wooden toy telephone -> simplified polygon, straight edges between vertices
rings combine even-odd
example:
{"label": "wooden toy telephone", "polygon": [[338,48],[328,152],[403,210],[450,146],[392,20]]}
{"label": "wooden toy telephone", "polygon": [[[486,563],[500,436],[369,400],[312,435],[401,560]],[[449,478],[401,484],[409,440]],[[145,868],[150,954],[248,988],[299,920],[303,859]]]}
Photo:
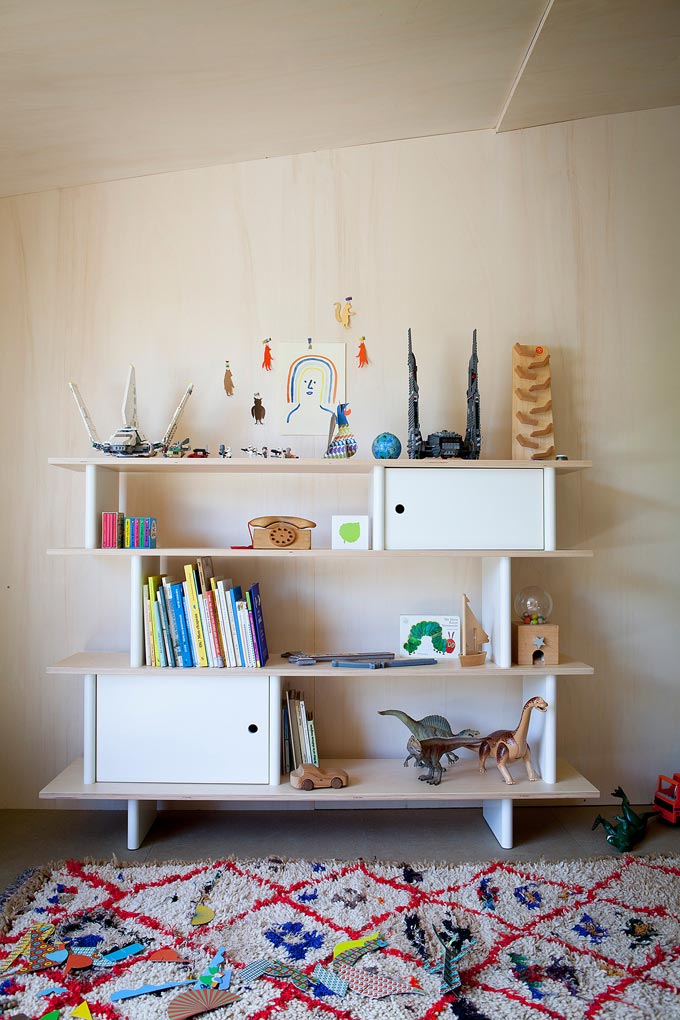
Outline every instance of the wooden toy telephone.
{"label": "wooden toy telephone", "polygon": [[317,526],[315,522],[299,517],[277,517],[271,516],[256,518],[248,522],[252,540],[252,547],[256,549],[286,548],[311,549],[311,529]]}

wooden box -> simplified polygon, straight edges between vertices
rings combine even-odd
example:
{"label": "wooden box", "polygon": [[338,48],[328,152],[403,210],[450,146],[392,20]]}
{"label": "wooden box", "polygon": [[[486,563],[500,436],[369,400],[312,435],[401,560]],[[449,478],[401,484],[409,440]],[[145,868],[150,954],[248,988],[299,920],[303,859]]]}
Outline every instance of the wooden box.
{"label": "wooden box", "polygon": [[[554,624],[532,624],[512,623],[512,662],[518,665],[559,665],[559,626]],[[543,643],[539,646],[540,638]]]}

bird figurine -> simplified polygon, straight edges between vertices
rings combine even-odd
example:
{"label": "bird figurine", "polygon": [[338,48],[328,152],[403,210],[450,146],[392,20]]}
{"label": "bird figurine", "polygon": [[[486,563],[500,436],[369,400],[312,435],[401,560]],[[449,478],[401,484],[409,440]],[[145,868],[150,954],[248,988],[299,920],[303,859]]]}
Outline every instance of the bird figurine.
{"label": "bird figurine", "polygon": [[262,402],[261,394],[255,392],[254,397],[254,404],[251,409],[251,413],[255,423],[258,424],[263,424],[266,412],[266,410]]}
{"label": "bird figurine", "polygon": [[[332,416],[329,433],[329,439],[325,457],[339,459],[352,457],[357,451],[357,442],[350,429],[347,416],[350,412],[348,410],[348,403],[339,403],[335,412]],[[337,433],[332,434],[337,424]]]}

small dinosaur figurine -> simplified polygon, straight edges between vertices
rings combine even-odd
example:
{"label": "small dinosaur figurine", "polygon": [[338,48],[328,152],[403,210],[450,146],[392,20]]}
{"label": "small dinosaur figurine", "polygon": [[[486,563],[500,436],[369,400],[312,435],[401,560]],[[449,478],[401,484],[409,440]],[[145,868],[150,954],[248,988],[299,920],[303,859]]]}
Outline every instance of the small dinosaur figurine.
{"label": "small dinosaur figurine", "polygon": [[526,741],[531,713],[535,708],[542,712],[547,710],[548,704],[542,697],[537,696],[528,700],[524,705],[519,723],[515,731],[507,730],[497,730],[485,737],[479,745],[480,772],[484,773],[486,760],[492,753],[495,757],[497,766],[506,784],[511,785],[515,782],[506,765],[520,759],[524,761],[529,781],[536,781],[538,777],[532,765],[530,747]]}
{"label": "small dinosaur figurine", "polygon": [[378,714],[394,716],[406,725],[412,734],[407,743],[408,755],[404,762],[404,767],[408,766],[409,761],[413,758],[417,767],[429,767],[429,762],[422,758],[421,740],[432,737],[461,738],[461,743],[453,746],[446,752],[446,756],[453,765],[459,757],[454,753],[454,746],[467,746],[466,741],[470,738],[480,737],[479,730],[466,729],[454,734],[449,722],[445,717],[438,715],[431,715],[419,720],[415,720],[406,713],[398,710],[382,710]]}
{"label": "small dinosaur figurine", "polygon": [[653,811],[645,812],[641,815],[637,814],[632,808],[628,798],[620,786],[612,792],[612,796],[622,799],[622,815],[615,816],[614,821],[620,823],[616,826],[598,814],[592,826],[593,831],[600,823],[607,833],[606,840],[620,852],[627,852],[645,836],[648,819],[657,813]]}

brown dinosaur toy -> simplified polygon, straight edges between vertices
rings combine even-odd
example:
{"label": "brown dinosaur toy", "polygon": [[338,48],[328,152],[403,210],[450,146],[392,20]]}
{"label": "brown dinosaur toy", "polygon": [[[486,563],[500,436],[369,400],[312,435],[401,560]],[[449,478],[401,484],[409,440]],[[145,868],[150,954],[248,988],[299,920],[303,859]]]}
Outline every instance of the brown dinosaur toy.
{"label": "brown dinosaur toy", "polygon": [[511,785],[515,783],[507,767],[508,764],[521,759],[525,763],[528,779],[533,782],[538,779],[532,764],[530,748],[526,740],[531,712],[535,708],[543,712],[547,710],[548,704],[542,697],[536,696],[527,701],[523,708],[519,724],[514,732],[510,730],[496,730],[483,739],[479,745],[480,772],[484,773],[486,760],[491,754],[495,755],[497,766],[506,784]]}

